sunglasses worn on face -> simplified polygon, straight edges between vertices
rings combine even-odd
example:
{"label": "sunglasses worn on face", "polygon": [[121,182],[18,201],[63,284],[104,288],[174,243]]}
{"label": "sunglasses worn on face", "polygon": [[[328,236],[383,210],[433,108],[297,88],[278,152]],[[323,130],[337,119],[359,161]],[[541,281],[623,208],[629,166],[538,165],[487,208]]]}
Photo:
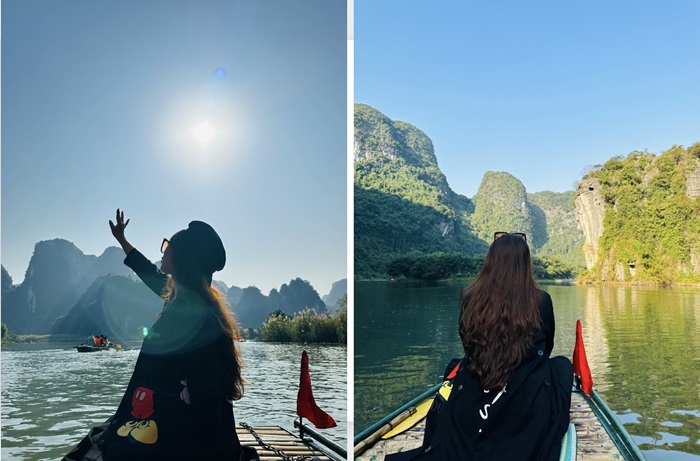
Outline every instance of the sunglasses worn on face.
{"label": "sunglasses worn on face", "polygon": [[160,248],[160,252],[163,253],[165,252],[170,243],[168,239],[166,238],[164,238]]}
{"label": "sunglasses worn on face", "polygon": [[526,235],[525,233],[517,232],[512,233],[506,232],[495,232],[494,235],[494,241],[501,237],[508,235],[513,235],[522,238],[526,243],[527,241]]}

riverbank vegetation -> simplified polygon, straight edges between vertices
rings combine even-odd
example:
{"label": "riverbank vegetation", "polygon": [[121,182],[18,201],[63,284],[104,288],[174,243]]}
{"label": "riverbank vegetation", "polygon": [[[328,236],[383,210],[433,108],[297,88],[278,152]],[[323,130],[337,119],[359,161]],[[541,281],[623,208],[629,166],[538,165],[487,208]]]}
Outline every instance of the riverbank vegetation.
{"label": "riverbank vegetation", "polygon": [[18,335],[11,332],[5,323],[1,323],[2,340],[2,344],[31,344],[38,343],[61,342],[75,342],[77,338],[75,335],[65,334],[28,334]]}
{"label": "riverbank vegetation", "polygon": [[[438,252],[426,255],[406,256],[398,258],[389,263],[387,270],[387,276],[394,278],[399,277],[422,280],[438,280],[456,277],[474,277],[483,266],[484,256],[466,256],[456,253],[446,253]],[[533,262],[535,277],[539,279],[573,279],[583,268],[572,265],[551,257],[534,257]]]}
{"label": "riverbank vegetation", "polygon": [[259,339],[268,342],[322,343],[347,343],[347,309],[341,309],[334,313],[317,313],[315,309],[307,308],[291,316],[280,310],[273,312],[263,324],[259,331]]}

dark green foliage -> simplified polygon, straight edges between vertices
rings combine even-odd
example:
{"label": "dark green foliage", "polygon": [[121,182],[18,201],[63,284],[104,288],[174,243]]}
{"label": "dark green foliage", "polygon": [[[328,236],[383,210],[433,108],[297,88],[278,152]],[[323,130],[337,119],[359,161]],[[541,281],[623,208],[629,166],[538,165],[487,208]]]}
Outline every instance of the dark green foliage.
{"label": "dark green foliage", "polygon": [[470,276],[475,275],[484,259],[478,256],[472,257],[464,256],[458,253],[445,253],[439,252],[425,255],[415,256],[406,256],[396,259],[390,263],[387,273],[393,277],[403,277],[424,280],[437,280],[449,278],[459,275]]}
{"label": "dark green foliage", "polygon": [[319,314],[313,309],[305,309],[290,316],[281,310],[277,310],[271,314],[260,329],[260,339],[264,341],[273,342],[325,343],[345,343],[347,339],[347,312],[344,308],[335,314],[325,313]]}
{"label": "dark green foliage", "polygon": [[554,280],[573,279],[575,276],[583,270],[580,266],[575,266],[554,258],[546,257],[536,257],[532,260],[535,277],[538,279],[549,279]]}
{"label": "dark green foliage", "polygon": [[359,278],[383,277],[389,262],[399,256],[411,253],[430,253],[440,251],[476,254],[485,251],[486,245],[477,238],[471,230],[468,216],[473,210],[473,205],[469,199],[452,192],[444,175],[438,167],[431,140],[421,130],[407,123],[391,120],[370,106],[357,104],[355,108],[355,181],[354,195],[355,207],[355,274]]}
{"label": "dark green foliage", "polygon": [[403,199],[374,190],[363,189],[355,186],[355,273],[358,278],[383,277],[386,272],[388,263],[399,256],[414,253],[430,253],[439,251],[472,254],[484,253],[488,246],[476,238],[463,220],[451,220],[431,207],[422,206]]}
{"label": "dark green foliage", "polygon": [[1,338],[4,339],[8,334],[8,328],[6,324],[5,323],[1,323]]}
{"label": "dark green foliage", "polygon": [[584,236],[575,218],[574,205],[575,192],[571,191],[560,193],[548,191],[528,194],[523,184],[516,178],[505,172],[488,172],[484,175],[480,188],[474,198],[475,210],[472,221],[474,227],[481,238],[491,241],[494,231],[525,232],[533,255],[545,258],[552,258],[562,261],[569,266],[575,267],[577,272],[583,269],[584,264],[583,249]]}
{"label": "dark green foliage", "polygon": [[525,232],[528,236],[528,241],[531,247],[537,248],[542,245],[541,239],[533,232],[534,224],[534,218],[527,201],[527,196],[525,188],[519,180],[508,173],[490,171],[485,173],[478,191],[473,199],[475,210],[472,219],[472,224],[477,235],[482,239],[488,242],[492,241],[494,232],[500,231],[513,232]]}
{"label": "dark green foliage", "polygon": [[604,232],[601,238],[597,265],[588,276],[591,280],[632,280],[665,283],[677,281],[700,281],[700,274],[691,259],[700,253],[700,198],[688,196],[688,180],[693,172],[697,172],[700,142],[686,150],[676,145],[659,156],[644,152],[634,152],[625,157],[615,157],[590,174],[600,182],[605,203]]}
{"label": "dark green foliage", "polygon": [[[433,253],[428,255],[408,256],[398,258],[388,264],[388,275],[392,277],[402,277],[423,280],[436,280],[457,277],[473,277],[480,271],[484,261],[484,256],[467,257],[456,253]],[[533,260],[533,267],[536,278],[541,279],[572,279],[578,271],[578,268],[556,259],[550,258],[535,258]]]}

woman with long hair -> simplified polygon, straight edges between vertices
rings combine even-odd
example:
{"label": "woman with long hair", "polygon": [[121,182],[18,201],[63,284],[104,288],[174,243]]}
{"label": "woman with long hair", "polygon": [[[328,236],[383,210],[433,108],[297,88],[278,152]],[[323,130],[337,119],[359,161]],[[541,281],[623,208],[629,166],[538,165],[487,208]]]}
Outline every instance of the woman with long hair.
{"label": "woman with long hair", "polygon": [[446,372],[449,394],[437,397],[429,413],[423,447],[388,458],[392,461],[408,459],[435,460],[520,461],[547,461],[559,459],[561,439],[568,427],[573,372],[571,362],[565,357],[550,358],[554,343],[555,322],[551,297],[536,284],[525,233],[496,232],[481,271],[468,287],[461,291],[459,329],[465,355],[456,368],[450,367]]}
{"label": "woman with long hair", "polygon": [[221,239],[212,227],[202,221],[192,221],[188,227],[163,240],[161,251],[163,255],[160,270],[128,242],[124,232],[130,220],[124,220],[124,211],[117,210],[116,223],[109,222],[113,235],[126,253],[125,264],[131,268],[152,291],[163,298],[165,306],[155,323],[146,333],[134,371],[117,411],[104,425],[94,428],[82,442],[65,457],[64,461],[83,461],[100,459],[108,461],[137,460],[238,460],[258,459],[255,450],[241,446],[236,434],[232,403],[243,396],[242,364],[236,346],[237,326],[221,292],[212,285],[213,272],[223,269],[226,261],[226,253]]}

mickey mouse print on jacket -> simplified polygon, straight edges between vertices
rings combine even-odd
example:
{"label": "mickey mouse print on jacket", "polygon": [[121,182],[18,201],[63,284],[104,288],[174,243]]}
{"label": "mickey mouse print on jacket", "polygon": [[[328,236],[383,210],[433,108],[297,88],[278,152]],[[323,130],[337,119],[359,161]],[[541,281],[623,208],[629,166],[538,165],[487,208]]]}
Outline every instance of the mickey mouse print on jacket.
{"label": "mickey mouse print on jacket", "polygon": [[140,386],[133,391],[131,415],[136,419],[128,421],[118,429],[117,434],[123,437],[129,437],[138,442],[145,444],[152,444],[156,442],[158,438],[158,428],[155,419],[150,419],[154,412],[154,407],[153,390]]}

